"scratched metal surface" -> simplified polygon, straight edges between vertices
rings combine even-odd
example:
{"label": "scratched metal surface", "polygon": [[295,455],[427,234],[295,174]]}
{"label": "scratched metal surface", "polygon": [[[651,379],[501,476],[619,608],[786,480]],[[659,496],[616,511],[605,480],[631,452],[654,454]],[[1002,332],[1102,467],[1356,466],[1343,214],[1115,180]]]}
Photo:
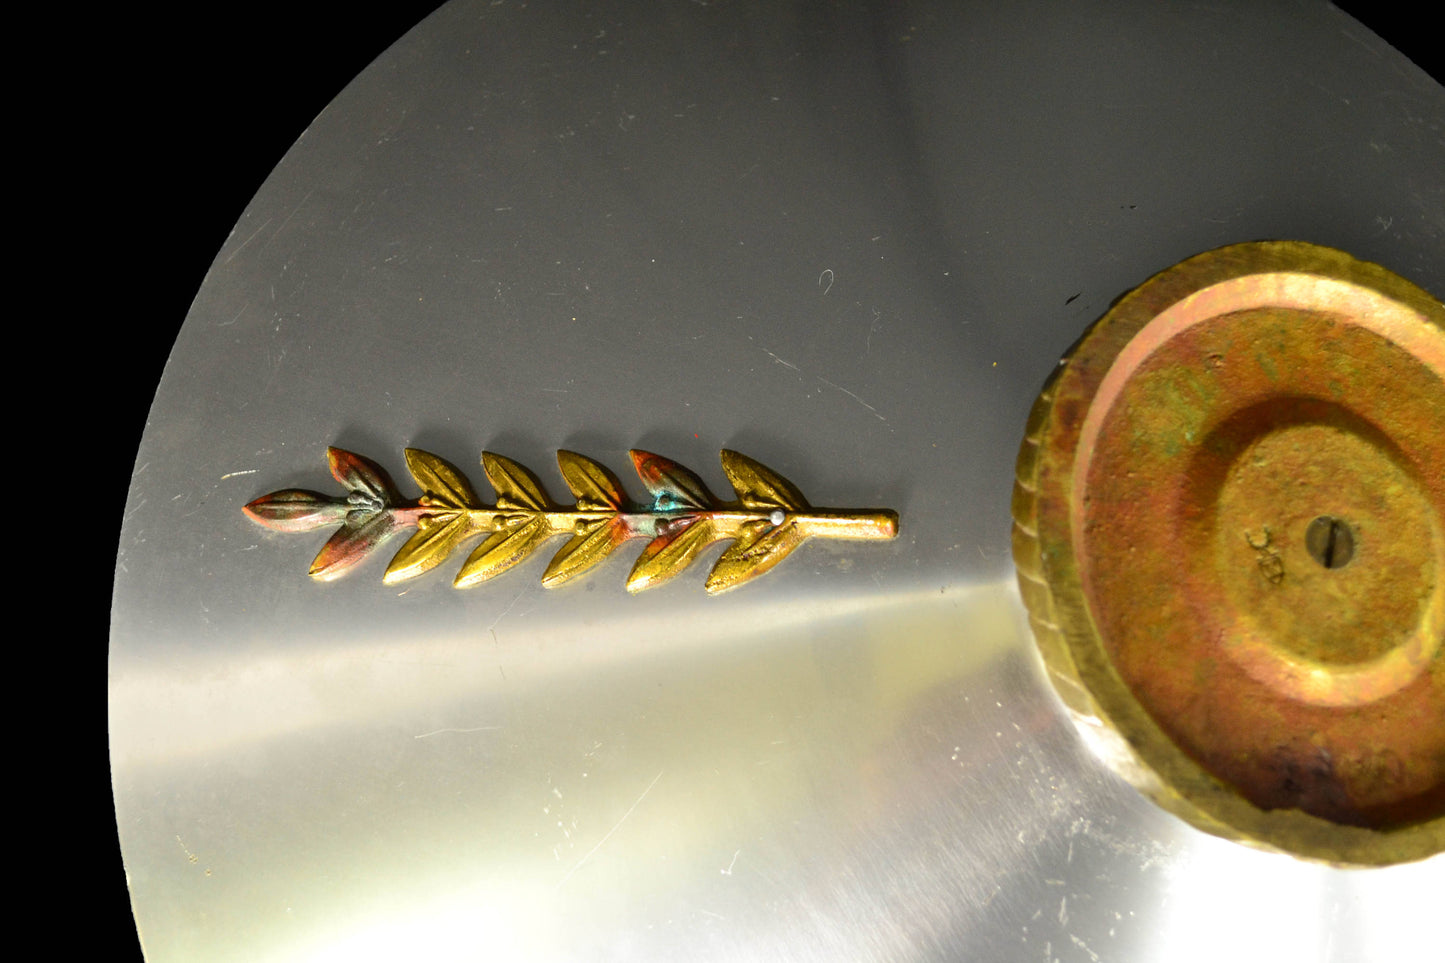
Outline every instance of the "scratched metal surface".
{"label": "scratched metal surface", "polygon": [[[1335,245],[1445,291],[1445,92],[1371,34],[1328,5],[984,4],[453,4],[418,27],[339,95],[267,181],[219,254],[176,344],[138,456],[117,566],[110,669],[111,743],[120,834],[142,939],[150,961],[749,959],[812,960],[1402,960],[1432,942],[1445,860],[1365,873],[1323,869],[1211,839],[1159,812],[1102,768],[1050,692],[1021,617],[1008,556],[1010,471],[1027,407],[1055,359],[1116,294],[1179,258],[1232,241],[1286,236]],[[704,561],[667,587],[632,598],[622,590],[632,550],[556,593],[540,588],[541,557],[486,586],[458,593],[443,572],[387,589],[374,563],[340,584],[312,585],[303,572],[323,537],[270,535],[241,517],[243,502],[281,486],[333,489],[322,460],[328,443],[367,453],[401,477],[403,446],[432,449],[472,474],[484,446],[535,468],[560,493],[552,452],[567,446],[625,473],[627,447],[663,452],[726,492],[716,451],[732,446],[778,469],[819,504],[897,508],[903,534],[892,544],[808,544],[762,580],[718,599],[703,596]]]}

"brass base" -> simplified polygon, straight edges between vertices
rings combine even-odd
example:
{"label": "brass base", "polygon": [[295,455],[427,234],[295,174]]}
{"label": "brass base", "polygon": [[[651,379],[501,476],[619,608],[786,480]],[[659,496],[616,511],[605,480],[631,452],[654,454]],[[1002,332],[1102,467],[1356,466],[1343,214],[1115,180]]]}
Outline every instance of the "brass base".
{"label": "brass base", "polygon": [[1340,864],[1376,865],[1419,859],[1445,849],[1445,396],[1445,307],[1393,273],[1333,250],[1293,241],[1236,245],[1201,255],[1162,272],[1122,299],[1079,340],[1036,402],[1019,458],[1014,501],[1014,555],[1039,644],[1070,708],[1111,725],[1127,748],[1119,768],[1166,808],[1211,833]]}

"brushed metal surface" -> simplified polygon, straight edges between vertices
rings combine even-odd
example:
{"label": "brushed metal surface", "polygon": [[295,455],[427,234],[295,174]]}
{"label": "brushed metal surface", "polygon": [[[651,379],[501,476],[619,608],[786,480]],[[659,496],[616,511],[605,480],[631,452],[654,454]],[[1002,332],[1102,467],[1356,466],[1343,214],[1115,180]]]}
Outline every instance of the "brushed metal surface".
{"label": "brushed metal surface", "polygon": [[[844,959],[867,960],[1398,960],[1429,944],[1445,860],[1364,873],[1326,869],[1207,838],[1160,812],[1109,773],[1054,699],[1026,632],[1008,557],[1008,492],[1024,414],[1056,358],[1115,295],[1181,257],[1236,240],[1291,236],[1341,248],[1445,291],[1445,90],[1327,4],[1203,7],[908,4],[839,9],[795,5],[453,4],[441,9],[355,80],[288,153],[223,246],[175,345],[136,464],[117,564],[110,661],[111,748],[120,835],[142,938],[149,960]],[[621,590],[631,552],[556,593],[540,588],[541,559],[485,587],[458,593],[440,573],[394,589],[380,585],[380,563],[329,586],[306,579],[307,546],[252,526],[239,506],[279,486],[327,488],[323,448],[335,442],[399,470],[402,447],[416,444],[466,467],[484,447],[541,468],[564,446],[623,469],[629,446],[666,453],[726,492],[715,453],[731,446],[772,465],[820,502],[898,508],[903,534],[887,545],[809,544],[761,581],[717,599],[701,593],[704,564],[643,597]]]}

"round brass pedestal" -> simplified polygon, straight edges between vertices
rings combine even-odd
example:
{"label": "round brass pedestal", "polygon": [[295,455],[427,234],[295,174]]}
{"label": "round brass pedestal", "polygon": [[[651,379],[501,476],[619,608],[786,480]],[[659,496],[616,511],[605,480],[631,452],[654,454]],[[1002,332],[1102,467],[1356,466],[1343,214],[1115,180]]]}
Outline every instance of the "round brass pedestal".
{"label": "round brass pedestal", "polygon": [[1017,470],[1014,554],[1037,638],[1065,702],[1086,719],[1107,722],[1120,770],[1168,809],[1210,832],[1310,858],[1349,864],[1383,864],[1421,858],[1445,848],[1445,376],[1445,310],[1438,300],[1388,271],[1329,249],[1292,241],[1236,245],[1200,255],[1159,274],[1117,302],[1078,342],[1046,386],[1031,415]]}

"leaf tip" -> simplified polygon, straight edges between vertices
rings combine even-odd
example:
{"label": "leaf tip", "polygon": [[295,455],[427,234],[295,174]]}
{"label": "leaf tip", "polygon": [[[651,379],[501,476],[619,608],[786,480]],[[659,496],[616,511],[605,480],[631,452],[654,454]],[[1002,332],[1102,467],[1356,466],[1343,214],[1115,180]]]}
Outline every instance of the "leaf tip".
{"label": "leaf tip", "polygon": [[308,570],[309,577],[320,582],[330,582],[339,578],[352,568],[357,560],[337,558],[334,553],[329,552],[330,542],[314,560]]}
{"label": "leaf tip", "polygon": [[572,579],[578,573],[574,571],[558,570],[553,564],[544,573],[541,580],[543,587],[549,590],[558,589]]}
{"label": "leaf tip", "polygon": [[328,446],[326,453],[328,466],[335,479],[342,484],[351,487],[348,478],[351,467],[355,460],[361,456],[336,446]]}

